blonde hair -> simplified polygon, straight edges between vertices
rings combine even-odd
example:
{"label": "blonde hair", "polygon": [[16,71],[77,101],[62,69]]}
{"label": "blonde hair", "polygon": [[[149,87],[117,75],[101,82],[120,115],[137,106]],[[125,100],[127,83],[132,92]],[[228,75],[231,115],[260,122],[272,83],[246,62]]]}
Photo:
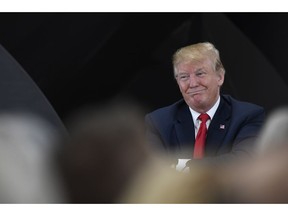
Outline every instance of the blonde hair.
{"label": "blonde hair", "polygon": [[202,60],[206,58],[209,58],[213,64],[214,68],[214,70],[218,72],[223,72],[225,75],[225,70],[221,61],[220,58],[219,52],[212,43],[208,42],[202,42],[204,43],[191,44],[193,45],[186,46],[179,49],[175,52],[173,56],[173,60],[174,74],[176,74],[177,68],[177,67],[180,63],[187,62]]}

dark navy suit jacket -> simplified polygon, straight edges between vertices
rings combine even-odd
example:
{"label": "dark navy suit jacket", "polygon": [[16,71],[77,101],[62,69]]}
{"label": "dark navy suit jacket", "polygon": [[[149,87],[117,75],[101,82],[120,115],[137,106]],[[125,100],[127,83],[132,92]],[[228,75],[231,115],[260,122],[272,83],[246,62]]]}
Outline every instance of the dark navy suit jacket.
{"label": "dark navy suit jacket", "polygon": [[[234,158],[243,155],[250,155],[253,145],[253,141],[256,137],[263,124],[265,116],[265,113],[263,108],[257,105],[236,100],[230,96],[226,95],[221,95],[220,104],[210,124],[206,140],[205,153],[205,158],[218,158],[218,161],[225,161],[229,158]],[[175,156],[177,158],[192,158],[195,140],[195,133],[193,120],[188,106],[182,98],[181,100],[169,106],[158,109],[146,115],[145,120],[147,128],[147,141],[155,147],[163,149],[168,153]]]}

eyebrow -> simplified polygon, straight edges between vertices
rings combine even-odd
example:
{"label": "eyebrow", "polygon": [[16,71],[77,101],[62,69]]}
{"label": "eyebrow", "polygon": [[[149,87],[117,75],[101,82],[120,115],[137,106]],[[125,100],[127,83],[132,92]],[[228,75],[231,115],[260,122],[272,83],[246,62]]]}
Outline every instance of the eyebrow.
{"label": "eyebrow", "polygon": [[[203,71],[204,72],[206,70],[202,67],[200,68],[193,72],[194,73],[198,73],[196,72]],[[189,72],[183,71],[179,71],[178,73],[179,75],[182,74],[191,74]]]}
{"label": "eyebrow", "polygon": [[203,67],[198,69],[195,71],[195,73],[201,71],[205,71]]}

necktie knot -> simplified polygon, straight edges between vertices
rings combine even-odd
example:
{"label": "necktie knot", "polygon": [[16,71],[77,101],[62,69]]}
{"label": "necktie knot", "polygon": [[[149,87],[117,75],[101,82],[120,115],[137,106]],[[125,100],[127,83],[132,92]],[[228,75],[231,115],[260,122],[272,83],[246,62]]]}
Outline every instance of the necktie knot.
{"label": "necktie knot", "polygon": [[207,120],[211,118],[210,117],[207,113],[203,113],[199,115],[198,119],[202,120],[201,121],[201,122],[205,122],[205,124]]}

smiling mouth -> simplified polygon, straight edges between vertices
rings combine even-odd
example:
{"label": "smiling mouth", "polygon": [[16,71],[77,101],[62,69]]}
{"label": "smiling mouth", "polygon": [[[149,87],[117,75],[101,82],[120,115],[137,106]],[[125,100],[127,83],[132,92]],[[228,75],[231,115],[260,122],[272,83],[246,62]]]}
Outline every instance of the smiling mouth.
{"label": "smiling mouth", "polygon": [[200,89],[202,90],[192,91],[194,92],[189,92],[188,94],[193,96],[194,95],[203,93],[206,89]]}

